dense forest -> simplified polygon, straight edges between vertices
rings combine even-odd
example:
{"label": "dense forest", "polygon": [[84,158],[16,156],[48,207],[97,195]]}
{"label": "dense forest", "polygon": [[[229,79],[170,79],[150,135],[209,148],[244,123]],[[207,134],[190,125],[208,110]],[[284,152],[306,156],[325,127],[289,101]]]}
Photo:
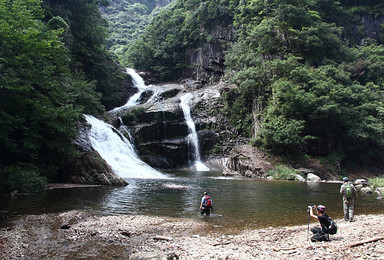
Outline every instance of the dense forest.
{"label": "dense forest", "polygon": [[[59,180],[61,167],[78,156],[72,140],[78,135],[78,127],[84,113],[98,115],[126,101],[128,94],[122,94],[127,82],[123,68],[118,63],[151,73],[158,81],[170,81],[182,78],[186,70],[193,68],[188,62],[188,56],[205,43],[226,44],[225,59],[225,73],[221,79],[235,86],[222,95],[225,106],[223,112],[241,135],[250,139],[254,145],[270,153],[289,157],[308,155],[315,156],[320,155],[346,166],[379,164],[383,162],[384,128],[384,6],[381,0],[209,0],[177,0],[161,10],[155,7],[167,5],[170,1],[46,0],[0,0],[0,125],[0,193],[14,190],[29,191],[43,187],[47,181]],[[233,32],[233,39],[216,39],[211,33],[216,25]],[[367,30],[368,23],[375,29]],[[108,21],[101,16],[108,15]]]}
{"label": "dense forest", "polygon": [[[346,167],[361,165],[372,165],[383,162],[384,128],[383,120],[384,60],[384,28],[383,24],[384,6],[381,1],[285,0],[249,1],[227,0],[202,1],[196,0],[180,0],[156,17],[137,41],[128,47],[127,58],[135,68],[154,72],[159,80],[172,80],[179,77],[190,65],[187,61],[188,54],[201,47],[202,43],[212,41],[213,36],[208,33],[212,27],[218,25],[234,29],[236,33],[230,48],[226,53],[225,59],[226,73],[224,77],[237,86],[225,94],[226,107],[225,112],[241,135],[251,138],[254,145],[273,154],[291,157],[309,155],[321,155]],[[368,32],[367,26],[377,26],[376,30]],[[373,24],[363,23],[371,18]]]}
{"label": "dense forest", "polygon": [[100,6],[101,13],[108,23],[108,27],[110,34],[107,40],[107,47],[117,58],[122,65],[127,66],[127,62],[124,55],[132,41],[136,40],[144,31],[145,27],[149,24],[153,17],[155,17],[163,7],[169,4],[170,0],[110,0],[109,6]]}
{"label": "dense forest", "polygon": [[100,1],[86,0],[48,0],[44,1],[34,0],[0,0],[0,67],[1,71],[0,84],[0,193],[12,190],[27,191],[35,190],[44,186],[46,182],[59,179],[58,172],[61,167],[78,156],[72,142],[78,134],[78,125],[83,113],[98,114],[127,100],[120,92],[126,77],[122,69],[111,57],[106,49],[107,23],[100,15],[99,8]]}

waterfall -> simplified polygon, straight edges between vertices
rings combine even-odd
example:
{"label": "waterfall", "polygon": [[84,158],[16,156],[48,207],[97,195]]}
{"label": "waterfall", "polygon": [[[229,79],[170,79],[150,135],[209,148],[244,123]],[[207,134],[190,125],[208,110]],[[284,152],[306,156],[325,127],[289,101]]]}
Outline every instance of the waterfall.
{"label": "waterfall", "polygon": [[144,82],[143,78],[139,75],[138,75],[134,69],[128,68],[127,67],[126,72],[131,75],[133,82],[134,85],[140,90],[145,89],[147,87],[145,83]]}
{"label": "waterfall", "polygon": [[112,126],[92,116],[85,115],[86,120],[91,126],[88,136],[90,139],[92,146],[120,177],[125,178],[166,178],[166,176],[152,168],[141,160],[137,155],[131,143],[116,129]]}
{"label": "waterfall", "polygon": [[[90,139],[92,146],[120,177],[125,178],[166,178],[166,176],[148,165],[141,160],[136,153],[134,148],[131,142],[132,138],[128,130],[124,124],[122,125],[123,130],[127,133],[131,140],[129,140],[114,127],[89,115],[84,115],[87,121],[91,126],[88,136]],[[115,113],[122,109],[136,106],[141,95],[147,88],[142,78],[132,69],[127,69],[127,71],[132,77],[134,85],[139,89],[139,92],[132,96],[125,105],[113,109],[109,112]],[[147,102],[152,101],[158,92],[154,90],[154,95]],[[121,118],[119,118],[121,123],[122,123]]]}
{"label": "waterfall", "polygon": [[183,111],[185,119],[186,122],[190,133],[188,137],[191,143],[194,153],[195,160],[194,165],[195,169],[198,171],[209,171],[210,169],[205,165],[201,162],[201,158],[200,156],[198,138],[194,122],[191,115],[189,104],[188,104],[191,98],[192,98],[192,94],[188,93],[180,97],[181,103],[181,107]]}
{"label": "waterfall", "polygon": [[[126,71],[129,75],[131,75],[134,86],[138,88],[139,92],[135,93],[123,106],[117,107],[109,111],[109,113],[115,113],[123,109],[124,109],[136,106],[139,99],[144,91],[149,87],[145,85],[144,81],[141,76],[136,73],[135,70],[131,69],[132,68],[127,68]],[[153,95],[151,99],[148,102],[152,100],[155,95]]]}

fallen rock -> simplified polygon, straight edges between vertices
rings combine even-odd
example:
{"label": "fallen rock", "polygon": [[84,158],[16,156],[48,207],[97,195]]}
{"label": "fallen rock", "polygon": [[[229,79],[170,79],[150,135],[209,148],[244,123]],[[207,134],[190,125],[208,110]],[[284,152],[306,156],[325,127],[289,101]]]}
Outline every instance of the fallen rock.
{"label": "fallen rock", "polygon": [[310,182],[321,182],[321,181],[320,177],[314,174],[310,173],[307,175],[307,181]]}

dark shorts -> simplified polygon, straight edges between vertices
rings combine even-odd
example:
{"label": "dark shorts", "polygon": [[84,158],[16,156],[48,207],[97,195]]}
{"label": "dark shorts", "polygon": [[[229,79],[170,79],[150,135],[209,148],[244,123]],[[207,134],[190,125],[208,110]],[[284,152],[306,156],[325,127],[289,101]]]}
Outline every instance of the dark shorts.
{"label": "dark shorts", "polygon": [[201,215],[207,214],[205,215],[209,216],[210,214],[211,209],[209,208],[204,208],[202,209],[201,210]]}

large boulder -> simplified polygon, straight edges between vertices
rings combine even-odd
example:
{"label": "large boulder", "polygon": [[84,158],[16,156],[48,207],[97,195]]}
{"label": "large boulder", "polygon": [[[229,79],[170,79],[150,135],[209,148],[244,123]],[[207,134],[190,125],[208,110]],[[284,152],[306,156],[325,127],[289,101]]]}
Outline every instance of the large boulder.
{"label": "large boulder", "polygon": [[309,173],[307,176],[307,181],[310,182],[321,182],[321,178],[318,176],[312,173]]}

